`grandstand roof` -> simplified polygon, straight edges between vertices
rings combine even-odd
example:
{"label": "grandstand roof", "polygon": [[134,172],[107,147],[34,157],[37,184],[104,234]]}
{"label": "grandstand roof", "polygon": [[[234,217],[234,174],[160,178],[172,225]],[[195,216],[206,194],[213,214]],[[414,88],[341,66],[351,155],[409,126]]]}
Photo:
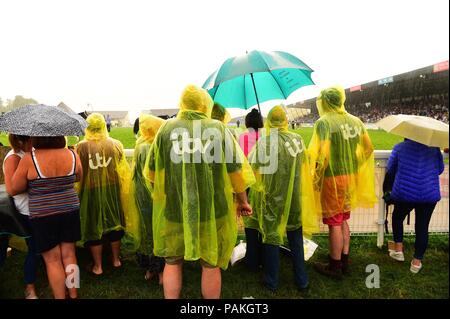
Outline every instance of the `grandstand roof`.
{"label": "grandstand roof", "polygon": [[[350,93],[357,93],[369,89],[375,89],[379,87],[388,86],[392,84],[396,84],[403,81],[423,79],[429,78],[430,76],[435,74],[442,73],[442,79],[446,77],[448,83],[449,62],[448,60],[442,62],[399,74],[386,76],[385,78],[379,79],[369,82],[351,87],[345,89],[347,94]],[[310,99],[288,105],[288,107],[293,108],[306,108],[310,109],[315,103],[316,97]]]}

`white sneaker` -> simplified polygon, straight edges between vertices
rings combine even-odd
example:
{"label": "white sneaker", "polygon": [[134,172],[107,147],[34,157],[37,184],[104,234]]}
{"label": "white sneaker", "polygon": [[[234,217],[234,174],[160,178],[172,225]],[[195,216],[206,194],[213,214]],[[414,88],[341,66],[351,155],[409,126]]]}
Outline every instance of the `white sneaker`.
{"label": "white sneaker", "polygon": [[410,271],[415,274],[417,274],[422,268],[422,264],[421,262],[419,266],[414,265],[412,261],[411,262]]}
{"label": "white sneaker", "polygon": [[403,262],[405,260],[403,252],[399,251],[390,250],[389,252],[389,256],[395,260],[400,261],[398,262]]}
{"label": "white sneaker", "polygon": [[25,299],[39,299],[37,296],[37,295],[29,293],[30,292],[25,291]]}

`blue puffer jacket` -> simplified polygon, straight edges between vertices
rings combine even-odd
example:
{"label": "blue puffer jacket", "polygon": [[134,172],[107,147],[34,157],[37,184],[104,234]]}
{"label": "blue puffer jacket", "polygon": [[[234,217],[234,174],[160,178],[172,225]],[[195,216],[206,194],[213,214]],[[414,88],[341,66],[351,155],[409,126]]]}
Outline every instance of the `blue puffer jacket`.
{"label": "blue puffer jacket", "polygon": [[406,139],[405,141],[396,145],[393,150],[389,159],[387,169],[389,174],[395,174],[395,179],[391,195],[394,201],[413,203],[433,203],[437,202],[441,199],[440,192],[439,175],[443,172],[444,168],[443,158],[439,148],[431,147]]}

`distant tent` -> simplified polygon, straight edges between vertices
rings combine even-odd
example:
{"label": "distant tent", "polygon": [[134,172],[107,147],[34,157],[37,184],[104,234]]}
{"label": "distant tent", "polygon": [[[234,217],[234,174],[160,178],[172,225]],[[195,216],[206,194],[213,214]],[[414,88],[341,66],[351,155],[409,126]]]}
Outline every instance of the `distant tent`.
{"label": "distant tent", "polygon": [[63,102],[61,102],[56,106],[62,109],[66,112],[70,114],[78,114],[75,112]]}

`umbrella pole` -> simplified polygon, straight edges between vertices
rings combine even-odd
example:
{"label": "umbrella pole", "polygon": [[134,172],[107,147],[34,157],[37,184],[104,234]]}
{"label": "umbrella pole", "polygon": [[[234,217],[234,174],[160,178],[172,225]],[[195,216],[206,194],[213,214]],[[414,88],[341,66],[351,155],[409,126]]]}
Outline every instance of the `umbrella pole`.
{"label": "umbrella pole", "polygon": [[255,84],[254,80],[253,73],[250,73],[252,81],[253,86],[256,99],[258,107],[259,113],[262,115],[259,103],[259,101],[257,93]]}

